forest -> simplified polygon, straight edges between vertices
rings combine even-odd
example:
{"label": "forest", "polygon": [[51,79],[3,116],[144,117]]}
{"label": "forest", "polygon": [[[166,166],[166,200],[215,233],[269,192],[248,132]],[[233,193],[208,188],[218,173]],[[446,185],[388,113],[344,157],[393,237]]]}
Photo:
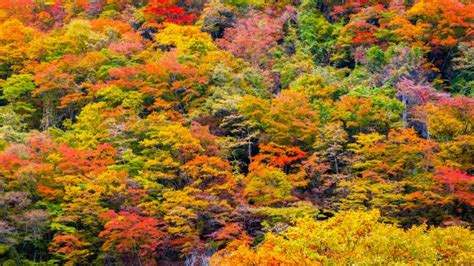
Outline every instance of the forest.
{"label": "forest", "polygon": [[474,2],[468,0],[25,0],[0,0],[0,265],[42,265],[204,265],[470,265],[474,260]]}

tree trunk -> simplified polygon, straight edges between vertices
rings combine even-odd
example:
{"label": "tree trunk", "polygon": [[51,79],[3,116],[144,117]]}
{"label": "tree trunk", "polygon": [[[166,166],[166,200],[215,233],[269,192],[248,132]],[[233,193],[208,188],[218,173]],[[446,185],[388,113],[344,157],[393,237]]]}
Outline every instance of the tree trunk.
{"label": "tree trunk", "polygon": [[402,95],[402,102],[404,106],[404,110],[402,116],[403,129],[406,129],[408,125],[408,109],[406,95]]}
{"label": "tree trunk", "polygon": [[338,163],[337,157],[336,154],[333,155],[335,163],[335,168],[336,174],[339,174]]}

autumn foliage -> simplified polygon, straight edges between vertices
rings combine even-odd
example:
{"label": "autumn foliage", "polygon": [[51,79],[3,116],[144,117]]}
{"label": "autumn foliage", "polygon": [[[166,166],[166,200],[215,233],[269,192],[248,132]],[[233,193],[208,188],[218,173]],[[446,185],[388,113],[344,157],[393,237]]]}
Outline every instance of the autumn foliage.
{"label": "autumn foliage", "polygon": [[0,265],[377,265],[381,264],[468,265],[474,261],[474,48],[474,4],[464,0],[373,1],[369,0],[329,1],[325,0],[279,1],[237,0],[0,0]]}

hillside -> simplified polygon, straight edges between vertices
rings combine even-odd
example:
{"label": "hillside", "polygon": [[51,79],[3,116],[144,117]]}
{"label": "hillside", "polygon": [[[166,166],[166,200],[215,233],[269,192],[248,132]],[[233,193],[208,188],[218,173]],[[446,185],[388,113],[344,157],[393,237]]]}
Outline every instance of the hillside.
{"label": "hillside", "polygon": [[349,0],[208,0],[0,0],[0,265],[396,265],[471,264],[474,260],[474,6],[470,0],[399,0],[395,1]]}

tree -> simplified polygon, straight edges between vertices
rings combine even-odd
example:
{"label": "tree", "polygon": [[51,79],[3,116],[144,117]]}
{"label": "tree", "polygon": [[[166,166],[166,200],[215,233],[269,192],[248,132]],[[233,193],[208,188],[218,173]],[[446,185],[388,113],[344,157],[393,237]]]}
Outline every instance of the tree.
{"label": "tree", "polygon": [[[375,4],[377,5],[370,6],[360,9],[360,12],[357,12],[351,16],[348,23],[342,27],[337,38],[336,43],[338,52],[333,55],[332,60],[340,64],[346,65],[352,63],[353,57],[356,57],[355,52],[358,47],[368,47],[378,42],[376,34],[378,30],[378,25],[385,10],[384,6],[380,4]],[[353,3],[358,4],[357,1],[351,1],[348,3]],[[353,58],[357,61],[357,58]]]}
{"label": "tree", "polygon": [[151,217],[145,217],[132,213],[122,211],[117,214],[113,211],[108,211],[100,215],[105,222],[104,229],[98,236],[105,240],[102,248],[108,252],[116,252],[130,263],[138,262],[153,265],[155,262],[155,257],[158,253],[158,248],[162,243],[165,234],[158,228],[159,221]]}
{"label": "tree", "polygon": [[387,139],[382,135],[376,133],[366,134],[361,134],[356,137],[357,143],[349,145],[355,153],[362,155],[364,159],[360,162],[353,164],[354,167],[363,171],[374,172],[380,174],[386,178],[397,180],[410,176],[414,172],[421,173],[429,170],[429,166],[433,164],[435,142],[418,137],[413,129],[408,129],[404,130],[392,130],[389,134]]}
{"label": "tree", "polygon": [[34,77],[35,82],[38,86],[32,94],[41,98],[43,107],[43,117],[41,123],[43,130],[53,126],[58,125],[58,118],[59,120],[57,109],[61,98],[69,92],[70,94],[76,87],[76,85],[72,75],[62,70],[57,64],[51,63],[46,63],[39,68]]}
{"label": "tree", "polygon": [[459,93],[465,95],[473,95],[474,93],[472,89],[473,85],[474,75],[474,66],[472,62],[474,62],[474,48],[467,43],[460,43],[458,47],[459,47],[459,54],[453,58],[453,67],[454,71],[452,80],[453,90],[452,92]]}
{"label": "tree", "polygon": [[435,142],[418,137],[413,129],[405,129],[407,130],[391,131],[385,140],[385,136],[375,133],[356,135],[356,143],[348,145],[355,154],[352,164],[354,177],[340,183],[340,193],[346,193],[339,206],[344,209],[358,207],[364,209],[379,208],[387,219],[399,222],[403,225],[408,225],[422,221],[426,221],[437,224],[449,218],[449,214],[445,210],[444,206],[450,202],[433,191],[436,184],[432,180],[435,163],[435,150],[438,146]]}
{"label": "tree", "polygon": [[66,261],[66,265],[73,265],[77,263],[82,263],[87,262],[87,258],[91,255],[88,249],[83,249],[91,244],[80,240],[78,236],[71,234],[65,235],[61,235],[57,234],[54,238],[50,246],[49,250],[57,255]]}
{"label": "tree", "polygon": [[[461,1],[453,0],[445,2],[437,0],[425,0],[416,2],[407,12],[408,19],[417,19],[416,25],[422,24],[425,32],[432,36],[429,40],[430,44],[436,48],[438,46],[450,48],[454,46],[460,41],[471,37],[472,33],[469,29],[469,22],[474,18],[472,14],[474,7],[472,4],[463,4]],[[422,34],[420,37],[428,35]]]}
{"label": "tree", "polygon": [[234,176],[231,171],[231,167],[229,163],[217,157],[200,156],[195,157],[194,159],[184,164],[181,168],[186,179],[188,179],[190,186],[200,189],[209,194],[217,197],[221,199],[226,199],[229,201],[233,201],[233,195],[236,185],[236,181]]}
{"label": "tree", "polygon": [[306,153],[298,147],[287,147],[283,145],[279,145],[274,143],[267,144],[261,144],[259,147],[259,154],[253,157],[253,165],[265,164],[273,167],[277,167],[283,169],[286,173],[290,173],[293,168],[297,168],[298,166],[297,162],[306,156]]}
{"label": "tree", "polygon": [[298,15],[298,35],[302,42],[300,45],[306,49],[313,55],[316,62],[323,63],[329,62],[330,58],[331,47],[336,44],[334,36],[338,33],[338,25],[329,23],[323,15],[317,10],[305,7],[303,12]]}
{"label": "tree", "polygon": [[151,0],[148,5],[144,11],[145,14],[149,14],[152,18],[158,22],[167,22],[179,24],[190,24],[196,19],[196,15],[191,13],[187,13],[185,9],[176,5],[174,0]]}
{"label": "tree", "polygon": [[319,100],[323,100],[328,101],[337,97],[337,88],[333,85],[328,83],[328,81],[323,77],[319,75],[309,74],[305,74],[307,75],[303,75],[294,81],[290,86],[290,90],[299,92],[307,94],[310,98],[312,102]]}
{"label": "tree", "polygon": [[311,108],[308,96],[300,92],[284,91],[282,93],[272,100],[270,110],[263,116],[263,124],[267,127],[266,131],[274,142],[288,145],[300,143],[310,145],[314,140],[314,136],[317,134],[319,122],[319,118],[318,113]]}
{"label": "tree", "polygon": [[[264,240],[255,248],[250,247],[249,241],[237,240],[226,248],[216,253],[211,259],[211,265],[230,265],[236,261],[240,261],[249,264],[323,264],[339,262],[369,264],[373,263],[390,262],[396,263],[403,262],[409,263],[414,262],[436,264],[469,262],[472,258],[472,245],[465,242],[473,242],[473,234],[468,229],[460,227],[436,228],[427,230],[426,226],[414,227],[406,231],[395,226],[379,222],[380,214],[376,211],[365,212],[351,211],[339,213],[335,216],[325,221],[316,221],[307,217],[296,220],[294,225],[289,227],[281,233],[267,233]],[[448,248],[444,243],[450,243]]]}
{"label": "tree", "polygon": [[423,46],[431,50],[431,59],[435,64],[439,70],[446,73],[449,68],[451,60],[458,44],[472,39],[472,29],[469,27],[473,18],[472,12],[474,8],[473,3],[466,3],[456,0],[445,1],[433,0],[418,1],[403,14],[390,21],[387,25],[394,30],[392,31],[404,40],[414,43],[418,46]]}
{"label": "tree", "polygon": [[459,202],[468,204],[474,207],[474,192],[473,194],[471,188],[474,183],[474,177],[465,173],[458,169],[444,167],[440,169],[439,168],[435,178],[444,188],[441,188],[454,196]]}
{"label": "tree", "polygon": [[9,20],[17,19],[25,23],[30,22],[32,21],[35,15],[32,11],[32,10],[35,6],[34,2],[30,0],[7,0],[2,2],[0,5],[1,10],[6,12],[5,20],[6,19],[11,19]]}
{"label": "tree", "polygon": [[36,88],[33,82],[33,78],[28,74],[20,74],[18,75],[13,75],[8,78],[2,86],[3,92],[3,98],[9,100],[14,100],[31,92]]}
{"label": "tree", "polygon": [[22,142],[26,137],[26,132],[27,126],[24,121],[25,121],[24,117],[20,115],[10,106],[0,107],[0,124],[2,125],[0,128],[0,150],[1,150],[10,143],[18,142]]}
{"label": "tree", "polygon": [[72,131],[65,135],[65,139],[69,141],[73,146],[77,146],[81,148],[96,148],[100,144],[105,143],[110,133],[108,131],[106,122],[107,122],[105,114],[107,110],[106,104],[102,102],[97,103],[92,103],[85,106],[77,117],[77,122],[72,126]]}
{"label": "tree", "polygon": [[425,124],[426,128],[426,132],[423,134],[428,138],[430,138],[430,134],[429,129],[427,124],[428,122],[427,117],[416,112],[417,111],[416,106],[425,104],[425,103],[444,97],[444,95],[435,91],[431,86],[423,84],[416,84],[412,81],[408,79],[404,78],[397,84],[397,95],[400,97],[405,109],[402,116],[403,122],[403,126],[406,127],[408,126],[408,116],[411,111],[411,115],[416,117],[421,118],[421,122]]}
{"label": "tree", "polygon": [[290,179],[284,172],[276,168],[261,166],[257,167],[259,168],[252,169],[245,179],[246,186],[244,191],[244,195],[247,199],[249,203],[258,206],[270,206],[278,205],[295,199],[291,194],[291,190],[292,188]]}
{"label": "tree", "polygon": [[385,95],[368,96],[364,95],[354,95],[349,94],[344,96],[336,103],[337,107],[335,117],[343,121],[348,131],[354,134],[360,132],[369,132],[373,131],[386,132],[393,128],[397,128],[400,115],[402,110],[401,105],[397,100],[391,99]]}
{"label": "tree", "polygon": [[213,1],[215,0],[207,2],[201,15],[203,19],[203,23],[202,27],[203,31],[210,33],[214,39],[223,37],[225,29],[231,27],[235,20],[235,10],[231,6],[224,4],[219,1]]}
{"label": "tree", "polygon": [[471,159],[474,155],[473,143],[474,137],[471,135],[459,135],[453,139],[444,143],[440,143],[440,151],[438,154],[438,158],[445,166],[455,168],[459,168],[467,172],[471,172],[474,168],[474,164]]}
{"label": "tree", "polygon": [[[0,46],[1,44],[0,53],[0,78],[7,78],[11,73],[15,72],[24,67],[28,57],[28,47],[33,40],[41,35],[36,29],[25,26],[22,22],[15,19],[11,20],[7,20],[0,25]],[[11,5],[17,5],[16,3]]]}
{"label": "tree", "polygon": [[259,144],[259,153],[253,157],[249,169],[252,171],[262,167],[275,168],[283,171],[288,177],[293,187],[303,187],[307,185],[308,181],[305,177],[301,168],[301,160],[306,157],[306,153],[302,151],[299,147],[287,147],[283,145],[278,145],[274,143],[270,143],[268,144]]}
{"label": "tree", "polygon": [[164,193],[163,196],[165,200],[161,206],[164,213],[164,220],[167,226],[167,232],[171,235],[170,244],[176,249],[187,255],[205,250],[205,240],[211,239],[212,233],[216,231],[221,227],[226,224],[232,211],[232,207],[229,203],[199,189],[194,188],[190,186],[187,186],[179,190],[171,190]]}
{"label": "tree", "polygon": [[234,27],[226,29],[224,35],[223,39],[218,40],[218,44],[225,49],[231,51],[235,56],[244,58],[253,64],[257,66],[265,64],[265,58],[271,48],[275,47],[278,40],[282,38],[282,25],[283,21],[273,18],[271,16],[254,12],[249,14],[248,16],[237,20]]}
{"label": "tree", "polygon": [[202,32],[198,26],[181,25],[171,24],[166,24],[166,27],[161,31],[155,37],[157,43],[166,47],[172,48],[176,48],[180,52],[190,55],[204,55],[217,49],[216,44],[212,42],[212,39],[210,35],[204,32]]}

